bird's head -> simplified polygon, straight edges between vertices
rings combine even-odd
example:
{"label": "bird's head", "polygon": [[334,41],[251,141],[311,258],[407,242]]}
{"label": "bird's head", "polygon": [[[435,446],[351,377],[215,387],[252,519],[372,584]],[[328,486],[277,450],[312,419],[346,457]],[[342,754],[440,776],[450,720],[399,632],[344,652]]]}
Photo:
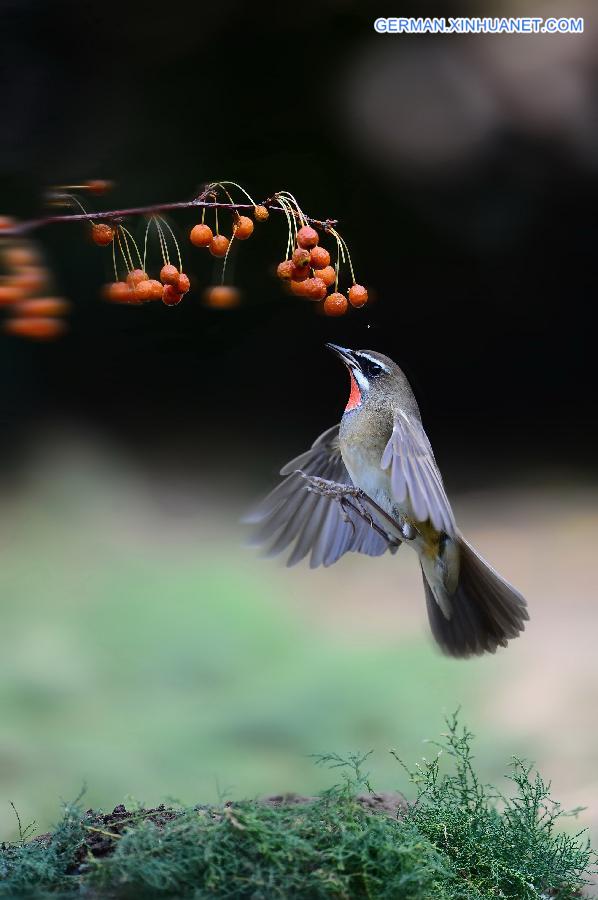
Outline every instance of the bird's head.
{"label": "bird's head", "polygon": [[405,387],[410,391],[407,381],[399,366],[389,358],[380,353],[370,350],[352,350],[328,342],[326,346],[338,355],[347,368],[350,378],[350,393],[345,412],[349,412],[362,406],[370,399],[375,400],[377,405],[386,399],[390,399],[398,393],[404,391]]}

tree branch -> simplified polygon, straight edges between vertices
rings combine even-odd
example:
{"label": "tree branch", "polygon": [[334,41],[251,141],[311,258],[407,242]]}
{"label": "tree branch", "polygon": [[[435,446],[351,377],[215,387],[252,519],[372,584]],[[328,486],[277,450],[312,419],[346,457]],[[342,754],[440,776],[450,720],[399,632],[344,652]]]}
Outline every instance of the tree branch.
{"label": "tree branch", "polygon": [[[4,238],[22,236],[51,224],[90,221],[107,220],[116,224],[129,216],[148,215],[183,209],[198,208],[210,208],[234,211],[255,209],[254,204],[248,203],[224,202],[208,198],[216,196],[212,190],[202,192],[198,197],[191,200],[170,202],[124,209],[86,213],[74,213],[45,216],[16,223],[0,230],[0,236]],[[308,223],[326,232],[337,226],[338,220],[332,219],[320,220],[307,216],[303,217]],[[277,194],[259,203],[270,211],[284,213],[285,209],[277,203]],[[55,197],[60,198],[61,194],[57,193]],[[299,214],[294,212],[295,217],[299,218]]]}

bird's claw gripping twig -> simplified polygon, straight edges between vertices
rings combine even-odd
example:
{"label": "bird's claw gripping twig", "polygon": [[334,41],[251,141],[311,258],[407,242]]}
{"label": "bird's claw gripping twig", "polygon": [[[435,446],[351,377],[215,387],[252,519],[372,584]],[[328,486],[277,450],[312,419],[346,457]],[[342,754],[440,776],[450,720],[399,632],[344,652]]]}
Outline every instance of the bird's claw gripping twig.
{"label": "bird's claw gripping twig", "polygon": [[[402,540],[406,541],[413,540],[417,534],[416,528],[401,517],[398,521],[387,513],[361,489],[351,484],[343,484],[320,477],[305,473],[300,469],[295,470],[306,482],[306,486],[308,491],[336,500],[341,507],[344,521],[349,521],[354,529],[354,524],[348,516],[347,509],[351,509],[388,542],[390,546],[398,546]],[[401,535],[400,539],[394,534],[383,528],[376,522],[370,508],[383,520],[391,525],[393,531]]]}
{"label": "bird's claw gripping twig", "polygon": [[351,484],[344,484],[329,480],[321,477],[308,474],[299,469],[295,471],[302,476],[306,482],[307,489],[311,492],[330,497],[338,500],[349,497],[360,500],[364,492],[360,489]]}

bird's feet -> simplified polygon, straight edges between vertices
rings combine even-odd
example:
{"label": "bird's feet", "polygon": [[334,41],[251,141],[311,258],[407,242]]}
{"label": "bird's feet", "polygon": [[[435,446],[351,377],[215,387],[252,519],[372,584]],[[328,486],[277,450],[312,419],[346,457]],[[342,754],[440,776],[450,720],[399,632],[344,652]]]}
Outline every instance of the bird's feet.
{"label": "bird's feet", "polygon": [[374,528],[376,524],[371,514],[365,506],[364,501],[365,495],[363,491],[353,485],[339,483],[317,476],[309,475],[298,470],[306,482],[307,491],[336,500],[339,504],[343,515],[344,521],[354,529],[354,524],[347,510],[352,509],[365,519],[370,527]]}
{"label": "bird's feet", "polygon": [[[375,530],[388,541],[389,545],[397,547],[403,541],[413,540],[417,533],[412,525],[403,518],[396,520],[386,512],[361,489],[351,484],[340,483],[306,473],[298,468],[297,473],[301,475],[306,482],[306,486],[309,491],[336,500],[340,504],[345,520],[352,523],[347,513],[347,509],[353,510]],[[392,526],[392,532],[382,527],[374,518],[375,514],[379,520]]]}
{"label": "bird's feet", "polygon": [[307,490],[320,495],[330,497],[339,500],[343,498],[352,498],[356,500],[361,500],[362,495],[365,496],[364,492],[360,489],[351,484],[344,484],[329,480],[318,476],[310,475],[299,469],[296,472],[303,477],[306,483]]}

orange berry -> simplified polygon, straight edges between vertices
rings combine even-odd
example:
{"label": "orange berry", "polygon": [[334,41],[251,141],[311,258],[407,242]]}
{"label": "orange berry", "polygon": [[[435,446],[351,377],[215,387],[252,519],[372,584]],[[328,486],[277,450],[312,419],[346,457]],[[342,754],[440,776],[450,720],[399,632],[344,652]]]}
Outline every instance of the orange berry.
{"label": "orange berry", "polygon": [[160,281],[164,284],[177,285],[178,283],[179,273],[177,268],[173,265],[169,264],[165,264],[160,271]]}
{"label": "orange berry", "polygon": [[116,281],[105,286],[103,293],[105,299],[111,302],[118,303],[127,303],[131,302],[132,296],[132,290],[126,282],[120,281]]}
{"label": "orange berry", "polygon": [[66,329],[64,322],[59,319],[48,317],[16,317],[7,320],[4,324],[4,329],[8,334],[40,340],[51,340],[61,335]]}
{"label": "orange berry", "polygon": [[21,301],[17,306],[16,311],[19,317],[54,317],[61,316],[67,313],[70,308],[70,304],[66,300],[56,297],[47,297],[45,298],[35,298]]}
{"label": "orange berry", "polygon": [[175,285],[167,284],[163,286],[162,300],[165,305],[173,306],[178,304],[182,299],[182,294]]}
{"label": "orange berry", "polygon": [[89,192],[94,195],[101,195],[109,191],[113,187],[113,183],[111,181],[100,179],[95,179],[86,181],[86,187]]}
{"label": "orange berry", "polygon": [[17,302],[23,298],[24,294],[23,290],[13,281],[8,281],[8,282],[0,284],[0,306],[11,305]]}
{"label": "orange berry", "polygon": [[[154,299],[152,295],[154,289],[152,280],[146,278],[137,282],[136,284],[132,285],[134,294],[133,300],[137,302],[147,302]],[[159,285],[160,295],[160,299],[162,294],[162,285],[158,282],[154,282]]]}
{"label": "orange berry", "polygon": [[39,256],[33,249],[25,245],[9,247],[4,251],[3,258],[5,263],[9,268],[18,269],[29,266],[36,266],[39,262]]}
{"label": "orange berry", "polygon": [[209,246],[209,250],[212,255],[219,258],[225,256],[228,250],[229,244],[230,242],[228,238],[223,235],[215,235],[212,239]]}
{"label": "orange berry", "polygon": [[106,246],[113,242],[115,234],[115,229],[112,225],[105,223],[93,223],[91,230],[91,236],[94,243],[99,246]]}
{"label": "orange berry", "polygon": [[25,266],[19,273],[14,276],[14,281],[21,289],[24,294],[29,295],[35,294],[40,291],[46,286],[48,278],[48,273],[46,269],[40,266]]}
{"label": "orange berry", "polygon": [[294,269],[295,268],[292,260],[286,260],[278,264],[277,269],[277,277],[283,280],[289,280],[292,278]]}
{"label": "orange berry", "polygon": [[146,273],[140,269],[134,269],[127,274],[126,280],[128,285],[132,288],[136,287],[140,283],[149,279]]}
{"label": "orange berry", "polygon": [[261,222],[268,220],[269,216],[269,212],[267,208],[262,205],[257,205],[254,210],[254,216],[256,220]]}
{"label": "orange berry", "polygon": [[358,308],[366,304],[368,300],[368,293],[366,288],[358,284],[353,284],[348,293],[348,299],[352,306]]}
{"label": "orange berry", "polygon": [[292,279],[296,281],[302,281],[308,278],[310,274],[310,269],[309,265],[307,265],[300,267],[293,265]]}
{"label": "orange berry", "polygon": [[234,223],[234,235],[237,240],[245,240],[249,238],[253,232],[254,226],[252,219],[246,216],[239,216]]}
{"label": "orange berry", "polygon": [[213,308],[217,308],[221,309],[228,308],[232,308],[238,305],[240,301],[240,292],[236,287],[227,285],[219,285],[215,286],[207,287],[204,292],[204,300],[207,305]]}
{"label": "orange berry", "polygon": [[301,269],[307,266],[309,267],[310,257],[309,251],[302,248],[298,248],[293,251],[292,260],[296,268]]}
{"label": "orange berry", "polygon": [[294,279],[292,279],[289,283],[290,290],[293,295],[298,296],[307,296],[306,287],[307,279],[299,281]]}
{"label": "orange berry", "polygon": [[326,297],[324,304],[324,310],[327,315],[332,316],[340,316],[346,314],[348,307],[348,302],[345,296],[341,293],[335,292]]}
{"label": "orange berry", "polygon": [[152,301],[158,300],[162,300],[163,286],[160,281],[153,279],[149,279],[149,284],[151,287],[150,295],[148,299]]}
{"label": "orange berry", "polygon": [[312,268],[317,269],[322,269],[326,267],[330,264],[330,254],[326,249],[320,246],[317,246],[310,250],[310,263]]}
{"label": "orange berry", "polygon": [[336,280],[336,270],[331,266],[329,265],[322,269],[316,269],[314,273],[316,277],[320,278],[325,284],[328,287],[332,286]]}
{"label": "orange berry", "polygon": [[196,225],[192,228],[189,236],[191,242],[194,246],[202,248],[204,247],[208,247],[212,241],[213,235],[212,229],[208,226],[202,223]]}
{"label": "orange berry", "polygon": [[327,291],[327,287],[323,280],[317,277],[312,277],[301,283],[303,286],[303,295],[310,299],[318,301],[325,298]]}
{"label": "orange berry", "polygon": [[178,291],[182,294],[184,294],[188,292],[190,288],[190,278],[184,273],[180,273],[177,286]]}
{"label": "orange berry", "polygon": [[14,227],[16,223],[14,219],[10,217],[4,216],[0,216],[0,230],[10,229]]}
{"label": "orange berry", "polygon": [[297,233],[297,242],[298,246],[306,249],[310,249],[316,246],[319,240],[319,236],[316,230],[310,226],[304,225]]}

